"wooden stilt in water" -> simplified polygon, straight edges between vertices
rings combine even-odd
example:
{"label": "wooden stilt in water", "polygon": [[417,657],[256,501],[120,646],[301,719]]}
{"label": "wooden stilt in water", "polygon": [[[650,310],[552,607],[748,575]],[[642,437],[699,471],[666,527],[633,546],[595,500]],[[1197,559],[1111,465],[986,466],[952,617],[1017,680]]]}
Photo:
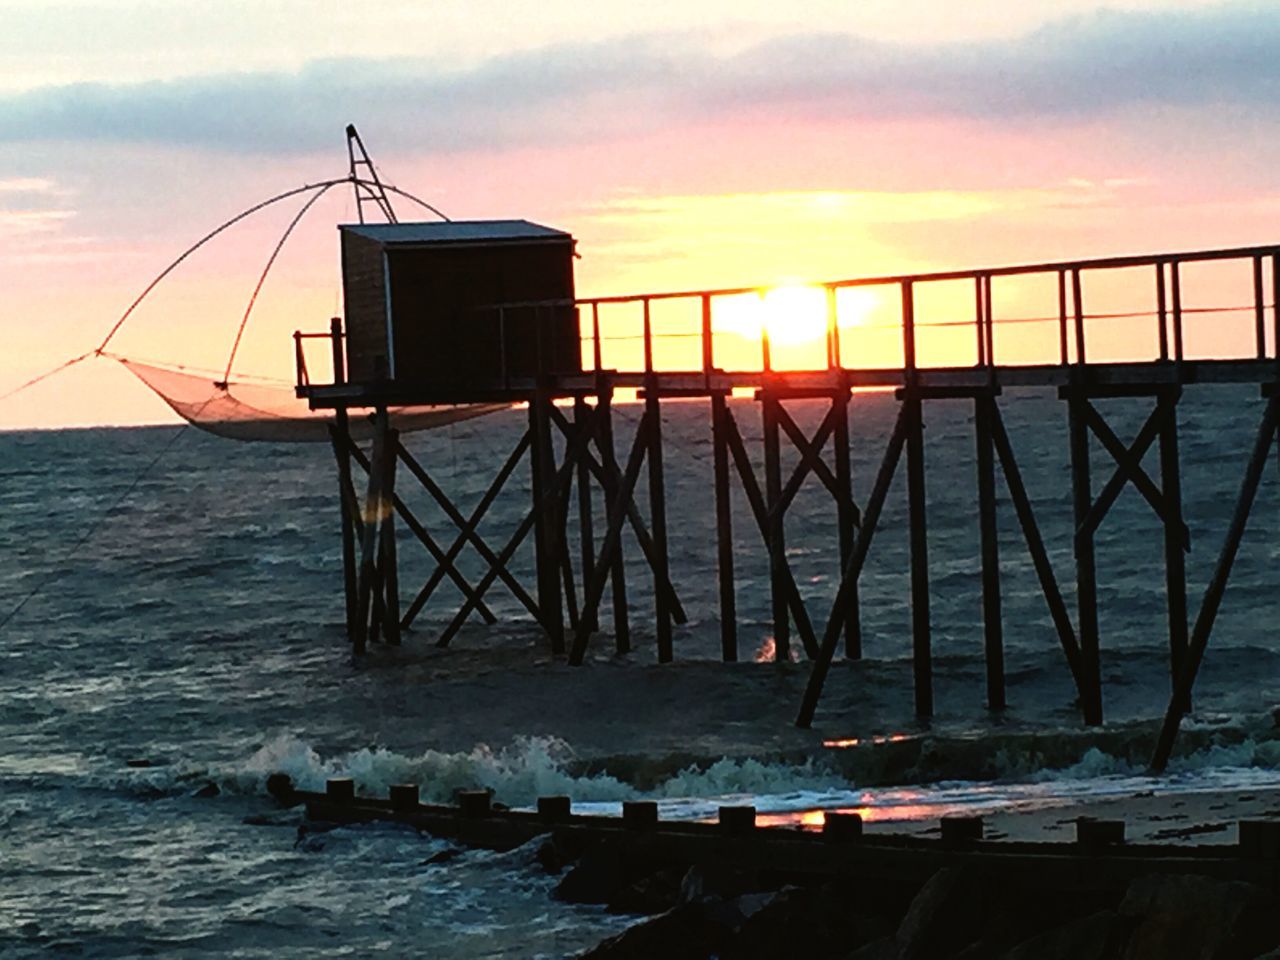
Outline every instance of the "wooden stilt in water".
{"label": "wooden stilt in water", "polygon": [[1084,407],[1088,405],[1088,399],[1078,389],[1067,391],[1071,456],[1073,503],[1076,528],[1074,540],[1077,587],[1078,625],[1083,686],[1082,695],[1082,709],[1087,725],[1100,725],[1103,721],[1095,556],[1093,531],[1086,522],[1093,504],[1090,474],[1089,440]]}
{"label": "wooden stilt in water", "polygon": [[[850,395],[847,389],[843,389],[832,398],[834,424],[832,437],[835,478],[840,569],[845,569],[853,550],[857,532],[858,518],[853,499],[848,418]],[[845,657],[860,660],[862,653],[858,586],[856,581],[850,588],[844,610]]]}
{"label": "wooden stilt in water", "polygon": [[[594,579],[585,592],[584,607],[589,613],[597,610],[609,572],[606,568],[619,546],[622,528],[627,516],[622,506],[632,495],[649,446],[648,433],[650,426],[648,407],[639,424],[626,467],[618,483],[616,492],[611,499],[614,505],[610,521],[600,548],[599,560]],[[584,660],[590,632],[584,625],[580,625],[570,651],[570,664],[580,665]]]}
{"label": "wooden stilt in water", "polygon": [[543,624],[548,634],[553,655],[564,653],[564,635],[559,566],[559,497],[550,494],[555,473],[555,456],[551,437],[549,412],[550,398],[540,392],[530,403],[530,423],[533,479],[532,492],[534,503],[535,559],[538,588],[538,606],[543,615]]}
{"label": "wooden stilt in water", "polygon": [[[591,479],[588,461],[585,456],[579,461],[576,480],[578,497],[578,518],[580,543],[581,581],[584,585],[590,581],[593,575],[595,562],[595,547],[593,525],[593,503]],[[588,415],[587,405],[584,398],[580,396],[574,398],[574,422],[577,430],[594,433],[592,420]],[[598,629],[598,624],[592,624],[593,629]]]}
{"label": "wooden stilt in water", "polygon": [[332,444],[338,471],[341,529],[341,540],[346,628],[349,640],[355,636],[357,607],[356,528],[358,506],[354,503],[349,493],[352,486],[350,458],[346,448],[349,442],[349,428],[346,410],[340,408],[335,417],[335,423],[329,427]]}
{"label": "wooden stilt in water", "polygon": [[[615,525],[615,513],[623,509],[617,501],[618,485],[616,478],[618,472],[612,423],[612,387],[600,391],[597,396],[598,444],[604,469],[601,481],[606,503],[606,529]],[[627,654],[631,648],[630,640],[625,560],[622,542],[620,538],[609,563],[615,645],[617,654]],[[587,602],[585,592],[591,580],[584,578],[584,608]],[[618,516],[619,529],[624,519]],[[598,562],[603,563],[603,551]]]}
{"label": "wooden stilt in water", "polygon": [[933,713],[932,665],[927,538],[922,402],[918,391],[914,387],[906,389],[902,402],[906,413],[906,440],[909,513],[913,652],[913,664],[916,716],[923,718],[931,717]]}
{"label": "wooden stilt in water", "polygon": [[790,624],[782,569],[785,564],[785,511],[781,503],[782,487],[778,405],[780,401],[766,388],[761,391],[761,407],[763,431],[766,505],[768,524],[766,540],[770,559],[770,579],[775,661],[784,662],[790,660]]}
{"label": "wooden stilt in water", "polygon": [[1203,598],[1151,762],[1154,772],[1162,772],[1168,763],[1183,715],[1190,701],[1193,688],[1248,520],[1270,449],[1280,425],[1280,393],[1273,393],[1268,400],[1229,527],[1211,580]]}
{"label": "wooden stilt in water", "polygon": [[1002,613],[995,489],[995,454],[992,433],[992,409],[996,403],[993,395],[979,395],[975,401],[975,430],[977,449],[978,494],[982,568],[982,593],[987,679],[987,699],[989,710],[1003,710],[1006,706]]}
{"label": "wooden stilt in water", "polygon": [[383,506],[379,536],[380,592],[383,597],[382,610],[383,637],[388,644],[397,645],[401,643],[400,624],[400,603],[398,581],[398,561],[396,545],[395,512],[391,505],[395,492],[395,480],[399,445],[398,430],[388,428],[384,451]]}
{"label": "wooden stilt in water", "polygon": [[1184,660],[1188,641],[1188,625],[1185,562],[1186,543],[1183,538],[1184,524],[1183,520],[1177,414],[1176,407],[1181,391],[1174,389],[1160,392],[1158,403],[1167,409],[1162,421],[1159,441],[1160,450],[1161,487],[1168,513],[1164,518],[1164,542],[1169,633],[1171,682],[1175,687]]}
{"label": "wooden stilt in water", "polygon": [[367,651],[369,615],[372,604],[376,557],[377,536],[380,525],[378,521],[382,511],[381,490],[384,474],[381,468],[385,458],[386,439],[388,428],[388,416],[385,408],[378,408],[374,416],[374,439],[372,447],[364,513],[364,532],[361,543],[360,562],[357,585],[356,635],[352,638],[353,654],[362,655]]}
{"label": "wooden stilt in water", "polygon": [[731,501],[729,479],[726,395],[722,392],[711,393],[712,432],[713,436],[713,476],[717,532],[717,550],[722,658],[727,663],[738,659]]}
{"label": "wooden stilt in water", "polygon": [[672,613],[667,593],[662,587],[670,581],[666,518],[666,496],[663,460],[660,400],[658,396],[656,378],[651,378],[646,394],[646,414],[649,422],[648,443],[648,488],[650,503],[650,518],[654,552],[654,587],[658,660],[663,664],[673,660],[672,626]]}

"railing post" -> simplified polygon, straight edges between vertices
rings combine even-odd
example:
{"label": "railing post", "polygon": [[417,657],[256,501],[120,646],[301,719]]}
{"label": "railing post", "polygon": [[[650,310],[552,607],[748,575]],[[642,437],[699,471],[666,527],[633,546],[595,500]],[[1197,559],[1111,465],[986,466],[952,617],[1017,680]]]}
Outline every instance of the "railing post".
{"label": "railing post", "polygon": [[977,357],[977,367],[985,367],[988,362],[986,355],[986,340],[984,330],[984,326],[986,311],[984,301],[984,284],[982,275],[975,275],[975,322]]}
{"label": "railing post", "polygon": [[1069,351],[1068,326],[1066,290],[1066,275],[1064,270],[1057,270],[1058,284],[1059,332],[1060,362],[1064,367],[1070,363]]}
{"label": "railing post", "polygon": [[772,372],[771,343],[767,311],[765,304],[765,293],[762,289],[758,294],[760,303],[761,329],[762,369],[765,373]]}
{"label": "railing post", "polygon": [[1174,361],[1181,363],[1184,357],[1182,319],[1182,306],[1179,262],[1175,260],[1171,262],[1171,285],[1174,343]]}
{"label": "railing post", "polygon": [[1263,264],[1261,254],[1253,257],[1253,277],[1255,320],[1256,352],[1257,359],[1261,360],[1266,358],[1265,307],[1263,281]]}
{"label": "railing post", "polygon": [[827,364],[828,370],[834,370],[841,367],[840,349],[838,325],[838,309],[836,288],[832,286],[826,286],[824,289],[826,296],[827,340]]}
{"label": "railing post", "polygon": [[711,297],[707,294],[701,294],[701,331],[702,365],[705,385],[709,388],[710,384],[710,376],[714,366]]}
{"label": "railing post", "polygon": [[912,280],[904,280],[901,285],[902,315],[904,358],[904,369],[909,375],[908,380],[914,380],[914,372],[916,365],[916,354],[913,288]]}
{"label": "railing post", "polygon": [[333,384],[338,385],[346,382],[345,357],[342,323],[342,319],[338,317],[332,317],[330,325],[330,330],[333,364]]}
{"label": "railing post", "polygon": [[645,297],[642,302],[643,310],[643,341],[644,369],[647,374],[651,374],[654,368],[653,363],[653,351],[650,302],[649,298]]}
{"label": "railing post", "polygon": [[295,331],[293,335],[295,346],[295,356],[296,382],[298,386],[309,386],[309,379],[306,369],[305,358],[302,345],[302,335],[300,331]]}
{"label": "railing post", "polygon": [[1072,295],[1073,303],[1076,349],[1076,363],[1081,364],[1086,363],[1086,354],[1085,331],[1081,276],[1079,267],[1073,267],[1071,273]]}
{"label": "railing post", "polygon": [[600,329],[599,308],[599,302],[592,302],[592,309],[593,366],[594,372],[599,373],[602,369],[602,349]]}
{"label": "railing post", "polygon": [[1159,359],[1166,362],[1169,358],[1169,345],[1168,341],[1165,266],[1163,260],[1156,263],[1158,331],[1159,349]]}

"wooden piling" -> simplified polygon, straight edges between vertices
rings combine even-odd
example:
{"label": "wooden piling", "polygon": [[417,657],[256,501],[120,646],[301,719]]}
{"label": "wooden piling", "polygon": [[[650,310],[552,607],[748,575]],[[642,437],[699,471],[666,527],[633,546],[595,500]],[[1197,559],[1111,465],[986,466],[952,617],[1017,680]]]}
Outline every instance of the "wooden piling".
{"label": "wooden piling", "polygon": [[673,658],[672,627],[672,612],[665,587],[670,583],[669,559],[667,546],[666,495],[663,461],[661,408],[656,379],[652,378],[645,400],[647,416],[649,423],[647,460],[651,534],[653,543],[653,563],[657,653],[660,664],[670,662]]}
{"label": "wooden piling", "polygon": [[766,507],[768,518],[768,528],[766,542],[770,560],[771,601],[775,660],[784,663],[790,659],[790,624],[782,569],[786,562],[785,539],[785,511],[781,506],[781,467],[778,404],[777,398],[766,388],[760,394],[763,433]]}
{"label": "wooden piling", "polygon": [[[625,509],[617,502],[618,486],[616,479],[618,472],[612,422],[612,388],[606,388],[597,393],[597,408],[598,442],[604,473],[601,481],[606,503],[606,527],[621,526]],[[619,655],[629,653],[631,648],[630,640],[625,559],[622,542],[620,538],[609,562],[612,614],[616,651]],[[584,579],[584,594],[589,584],[591,579]]]}
{"label": "wooden piling", "polygon": [[722,657],[726,663],[738,660],[732,521],[729,476],[729,456],[726,419],[726,395],[722,392],[714,392],[710,396],[712,421],[713,447],[713,478],[716,519],[720,625]]}
{"label": "wooden piling", "polygon": [[[591,477],[587,459],[583,457],[578,464],[576,482],[578,498],[578,519],[580,546],[581,580],[583,584],[588,583],[593,574],[595,559],[594,553],[595,549],[593,526],[593,503]],[[589,418],[586,402],[583,397],[579,396],[574,398],[574,423],[577,430],[590,432],[592,422]],[[592,629],[598,629],[598,624],[592,623]]]}
{"label": "wooden piling", "polygon": [[982,575],[982,598],[986,663],[988,709],[1003,710],[1006,704],[1001,593],[995,490],[995,451],[992,433],[992,409],[996,401],[992,395],[979,395],[975,401],[975,431],[977,450],[978,493]]}
{"label": "wooden piling", "polygon": [[379,560],[380,568],[380,584],[382,599],[382,633],[386,642],[393,645],[399,645],[401,641],[400,624],[400,602],[398,580],[398,565],[395,524],[395,510],[391,508],[390,503],[395,495],[395,481],[399,444],[398,430],[388,428],[384,456],[383,500],[386,504],[381,519]]}
{"label": "wooden piling", "polygon": [[534,515],[535,559],[539,609],[543,616],[543,625],[547,632],[553,655],[563,654],[565,644],[560,576],[559,497],[555,492],[555,458],[548,407],[552,399],[541,391],[529,402],[531,446],[532,490]]}
{"label": "wooden piling", "polygon": [[[850,394],[847,389],[841,389],[832,398],[833,431],[832,436],[838,545],[841,571],[845,568],[854,548],[857,531],[858,518],[853,498],[849,425],[849,412]],[[850,659],[861,659],[862,651],[858,584],[854,583],[851,587],[843,612],[844,622],[845,656]]]}
{"label": "wooden piling", "polygon": [[907,387],[902,400],[903,408],[906,415],[906,438],[912,616],[913,664],[916,716],[923,718],[932,717],[933,711],[932,665],[925,480],[922,403],[919,391]]}
{"label": "wooden piling", "polygon": [[1088,400],[1081,390],[1067,390],[1073,506],[1076,529],[1074,543],[1077,589],[1077,627],[1079,638],[1083,687],[1082,692],[1082,711],[1087,725],[1099,725],[1103,722],[1094,537],[1086,522],[1093,504],[1090,470],[1089,439],[1086,422]]}
{"label": "wooden piling", "polygon": [[1175,685],[1185,656],[1188,636],[1185,554],[1187,546],[1184,540],[1185,525],[1183,520],[1177,413],[1179,390],[1165,390],[1159,395],[1158,404],[1165,409],[1159,436],[1160,450],[1161,490],[1167,513],[1163,519],[1167,609],[1168,613],[1171,685]]}

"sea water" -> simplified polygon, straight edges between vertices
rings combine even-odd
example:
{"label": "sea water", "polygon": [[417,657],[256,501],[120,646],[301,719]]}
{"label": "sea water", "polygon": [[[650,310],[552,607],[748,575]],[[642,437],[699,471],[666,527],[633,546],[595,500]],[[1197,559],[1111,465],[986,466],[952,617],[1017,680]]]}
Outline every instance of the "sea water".
{"label": "sea water", "polygon": [[[1275,630],[1280,483],[1268,469],[1200,677],[1185,747],[1166,781],[1144,779],[1141,753],[1170,696],[1161,527],[1147,503],[1128,487],[1097,535],[1107,727],[1083,732],[1068,670],[1003,486],[998,490],[1010,709],[986,712],[971,404],[948,400],[926,406],[929,543],[937,716],[927,725],[912,718],[910,603],[903,477],[895,481],[860,585],[865,661],[833,670],[816,724],[831,745],[798,756],[788,736],[806,666],[751,662],[772,650],[767,561],[744,497],[733,499],[741,664],[720,666],[710,439],[704,403],[664,404],[671,568],[690,622],[676,631],[676,664],[654,666],[649,571],[628,541],[634,652],[614,657],[607,600],[588,664],[578,670],[553,662],[519,602],[498,587],[486,597],[500,623],[468,626],[446,652],[431,644],[458,605],[457,591],[442,587],[398,652],[383,648],[353,664],[343,638],[339,542],[332,456],[327,447],[239,444],[173,428],[0,433],[0,617],[34,594],[0,634],[0,955],[303,955],[564,956],[587,947],[631,921],[555,900],[531,849],[440,855],[448,845],[390,825],[316,830],[266,796],[264,778],[277,771],[314,790],[335,773],[353,776],[362,792],[381,794],[391,782],[419,782],[424,797],[447,801],[456,788],[488,787],[507,805],[530,805],[539,794],[569,793],[582,809],[609,811],[636,795],[658,798],[666,817],[704,818],[728,798],[792,820],[814,809],[855,807],[874,820],[1029,807],[1145,791],[1247,788],[1280,784],[1275,708],[1280,669]],[[1255,388],[1190,387],[1180,408],[1184,498],[1192,545],[1187,561],[1192,614],[1212,570],[1262,409]],[[1003,411],[1067,604],[1074,601],[1065,407],[1052,394],[1030,391],[1003,396]],[[525,427],[521,409],[406,439],[416,456],[468,511]],[[838,575],[833,507],[811,480],[788,515],[788,558],[815,623],[824,624]],[[851,403],[856,499],[866,497],[897,409],[890,395],[866,394]],[[499,548],[528,509],[528,470],[519,470],[481,531]],[[622,689],[679,709],[637,713],[634,725],[592,722],[601,700]],[[405,601],[431,571],[430,557],[401,529]],[[400,491],[437,538],[452,539],[443,513],[406,479]],[[1140,401],[1100,401],[1122,438],[1135,436],[1145,412]],[[758,407],[746,399],[731,406],[758,460]],[[582,723],[552,729],[538,705],[544,690],[570,720],[578,696]],[[639,408],[617,406],[619,445],[628,445]],[[811,429],[823,414],[818,403],[796,403],[795,417]],[[1095,491],[1114,466],[1094,445]],[[525,546],[512,570],[531,583],[531,549]],[[742,705],[742,724],[699,723]],[[468,551],[459,564],[473,582],[485,567]]]}

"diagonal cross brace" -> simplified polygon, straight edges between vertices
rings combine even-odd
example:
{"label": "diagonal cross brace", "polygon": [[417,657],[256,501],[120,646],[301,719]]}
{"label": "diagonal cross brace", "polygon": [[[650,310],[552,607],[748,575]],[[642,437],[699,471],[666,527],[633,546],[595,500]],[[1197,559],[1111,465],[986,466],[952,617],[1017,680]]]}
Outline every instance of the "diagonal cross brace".
{"label": "diagonal cross brace", "polygon": [[[769,515],[766,502],[746,454],[744,442],[732,412],[726,407],[723,414],[727,441],[745,493],[762,538],[769,543]],[[808,656],[812,659],[818,655],[819,650],[811,620],[785,556],[775,558],[783,579],[782,583],[788,607]]]}
{"label": "diagonal cross brace", "polygon": [[[530,443],[530,437],[526,431],[468,518],[465,525],[445,555],[446,559],[452,563],[468,541],[469,533],[475,531],[490,507],[519,463]],[[446,574],[445,566],[438,565],[408,609],[402,621],[402,628],[407,628],[425,605],[436,587]]]}
{"label": "diagonal cross brace", "polygon": [[[492,565],[496,563],[497,557],[476,531],[474,526],[463,517],[445,493],[416,459],[402,445],[399,450],[400,456],[407,468],[440,506],[448,517],[461,532],[461,537],[469,540],[482,558]],[[539,615],[538,606],[524,588],[504,566],[498,565],[498,573],[518,601],[537,619]],[[452,561],[447,552],[445,557]]]}
{"label": "diagonal cross brace", "polygon": [[[464,595],[477,601],[479,611],[488,624],[496,623],[496,618],[481,599],[481,594],[475,591],[446,556],[444,551],[404,503],[398,495],[393,494],[391,501],[393,507],[406,524]],[[370,467],[370,460],[354,443],[350,443],[349,448],[355,461],[368,473]],[[370,535],[366,523],[366,539]]]}
{"label": "diagonal cross brace", "polygon": [[828,411],[812,439],[808,439],[780,402],[777,408],[779,423],[801,455],[801,460],[783,490],[776,510],[784,512],[788,509],[809,473],[813,472],[836,500],[851,509],[855,525],[861,524],[860,511],[847,489],[843,491],[833,472],[821,456],[821,452],[835,429],[836,411],[834,404]]}
{"label": "diagonal cross brace", "polygon": [[848,602],[866,561],[878,521],[906,441],[908,424],[907,408],[905,404],[901,407],[868,501],[862,525],[856,543],[843,572],[823,635],[818,654],[815,658],[799,713],[795,722],[798,727],[807,728],[811,726],[816,709],[838,642],[843,625],[841,611]]}
{"label": "diagonal cross brace", "polygon": [[1093,504],[1077,530],[1077,541],[1094,533],[1126,484],[1131,481],[1152,507],[1162,521],[1175,527],[1181,540],[1184,553],[1190,549],[1190,534],[1187,525],[1177,515],[1176,510],[1142,467],[1141,462],[1162,428],[1175,413],[1175,404],[1160,402],[1148,417],[1132,444],[1126,447],[1090,402],[1086,401],[1082,405],[1085,422],[1116,461],[1117,468]]}

